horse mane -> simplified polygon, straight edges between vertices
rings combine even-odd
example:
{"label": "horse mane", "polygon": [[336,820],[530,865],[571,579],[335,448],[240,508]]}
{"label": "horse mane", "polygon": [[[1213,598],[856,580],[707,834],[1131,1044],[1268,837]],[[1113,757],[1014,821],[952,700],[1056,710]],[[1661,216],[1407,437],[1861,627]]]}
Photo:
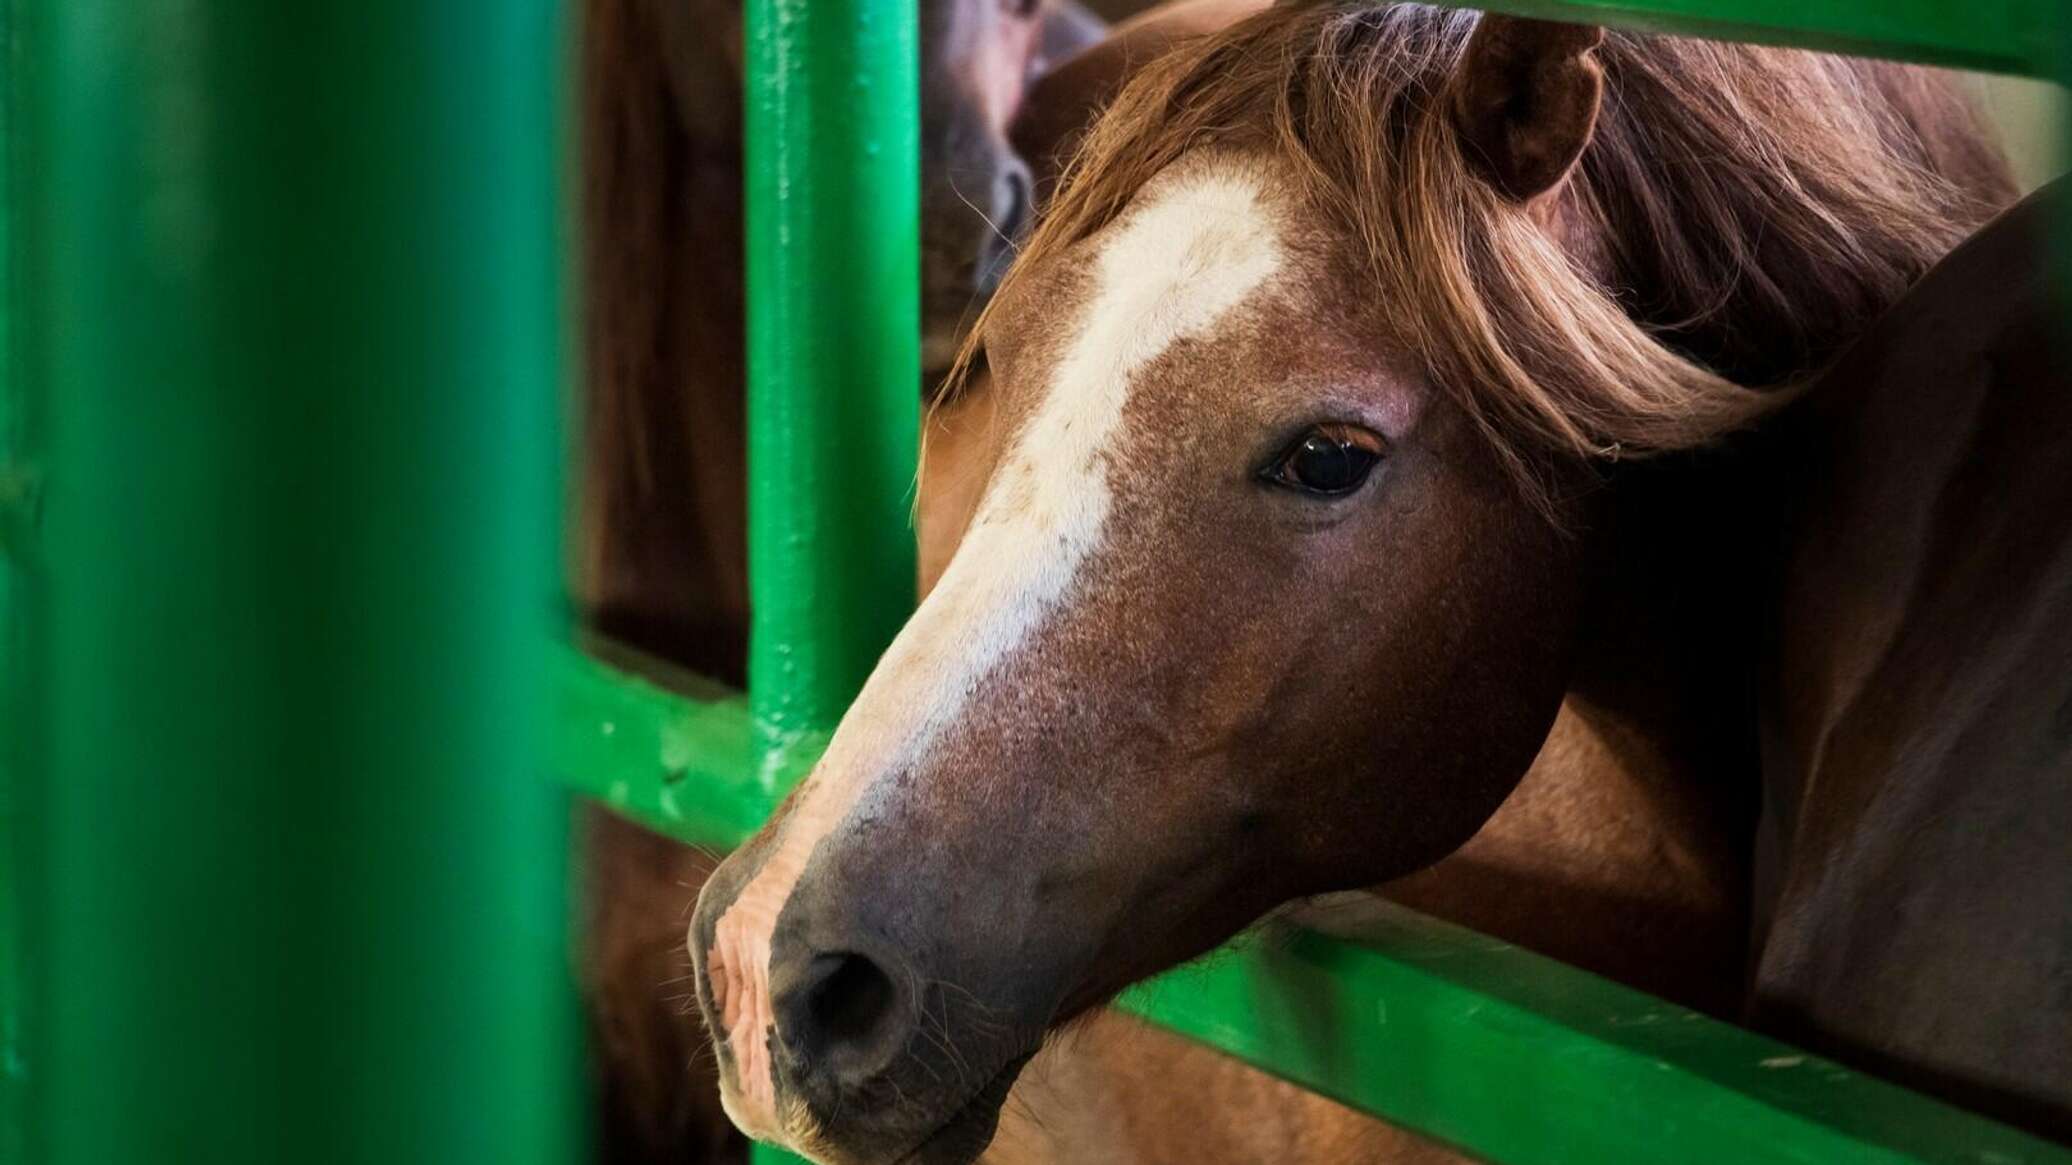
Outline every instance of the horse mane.
{"label": "horse mane", "polygon": [[[1447,118],[1447,87],[1480,15],[1419,5],[1329,2],[1276,7],[1174,50],[1136,75],[1084,140],[1016,269],[1089,236],[1117,217],[1148,180],[1193,150],[1213,149],[1273,159],[1277,177],[1345,234],[1373,298],[1390,306],[1436,387],[1450,394],[1481,427],[1535,498],[1549,458],[1597,459],[1684,450],[1705,444],[1771,411],[1856,336],[1934,262],[2016,196],[2013,182],[1970,107],[1946,77],[1927,70],[1768,47],[1612,31],[1598,52],[1607,85],[1595,135],[1559,196],[1560,233],[1543,229],[1540,209],[1511,202],[1481,179]],[[1592,239],[1596,250],[1566,246],[1552,234]]]}

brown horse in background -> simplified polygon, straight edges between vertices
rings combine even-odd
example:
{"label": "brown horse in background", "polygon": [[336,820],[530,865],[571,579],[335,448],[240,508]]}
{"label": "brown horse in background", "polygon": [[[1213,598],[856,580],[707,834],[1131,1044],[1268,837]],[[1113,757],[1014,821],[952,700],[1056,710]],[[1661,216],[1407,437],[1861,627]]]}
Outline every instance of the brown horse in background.
{"label": "brown horse in background", "polygon": [[[741,115],[743,30],[738,0],[585,0],[581,18],[583,325],[582,449],[571,573],[585,624],[607,636],[736,686],[742,683],[747,629]],[[598,810],[586,811],[582,977],[598,1072],[599,1132],[607,1159],[731,1159],[743,1148],[716,1109],[702,1033],[687,1007],[680,916],[710,864],[694,852]],[[1099,35],[1100,23],[1064,0],[922,0],[924,313],[928,348],[943,358],[998,276],[1030,209],[1029,172],[1006,141],[1025,84],[1049,58],[1070,53]]]}
{"label": "brown horse in background", "polygon": [[[594,630],[735,685],[743,675],[746,624],[741,108],[741,16],[737,0],[589,0],[583,8],[583,440],[574,578],[586,621]],[[1099,22],[1064,0],[923,0],[922,105],[924,344],[939,354],[949,352],[989,291],[1030,213],[1029,171],[1006,139],[1024,87],[1052,54],[1068,54],[1099,36]]]}
{"label": "brown horse in background", "polygon": [[[1805,54],[1595,32],[1419,8],[1276,10],[1156,66],[1122,96],[981,329],[994,378],[975,508],[943,579],[894,646],[799,797],[707,885],[692,932],[702,1005],[718,1031],[731,1111],[751,1127],[838,1159],[965,1159],[985,1143],[1002,1096],[1044,1031],[1126,982],[1211,944],[1277,900],[1418,868],[1457,848],[1517,783],[1562,706],[1658,820],[1697,835],[1747,833],[1754,814],[1749,588],[1764,536],[1743,518],[1760,482],[1725,453],[1694,452],[1771,411],[1787,395],[1740,386],[1798,382],[1852,339],[1928,265],[2012,193],[1962,103],[1926,74]],[[1658,949],[1684,909],[1669,900]],[[925,1012],[933,1040],[908,1040]]]}
{"label": "brown horse in background", "polygon": [[2072,375],[2051,237],[2072,209],[2072,189],[2061,183],[2002,218],[1943,262],[1811,392],[1778,436],[1797,468],[1785,479],[1773,649],[1764,672],[1766,823],[1754,1018],[1760,1026],[1843,1061],[2072,1142],[2072,650]]}

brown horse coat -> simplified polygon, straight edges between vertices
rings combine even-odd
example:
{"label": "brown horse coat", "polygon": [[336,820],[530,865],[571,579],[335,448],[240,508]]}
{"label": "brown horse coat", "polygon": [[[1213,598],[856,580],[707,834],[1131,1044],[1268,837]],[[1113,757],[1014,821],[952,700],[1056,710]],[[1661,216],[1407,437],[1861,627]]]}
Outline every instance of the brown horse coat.
{"label": "brown horse coat", "polygon": [[1822,380],[1794,425],[1804,468],[1789,529],[1765,715],[1773,908],[1755,985],[1760,1025],[1867,1068],[2061,1137],[2072,1136],[2072,364],[2065,359],[2063,300],[2053,296],[2046,232],[2069,220],[2062,185],[2012,211],[1944,261]]}

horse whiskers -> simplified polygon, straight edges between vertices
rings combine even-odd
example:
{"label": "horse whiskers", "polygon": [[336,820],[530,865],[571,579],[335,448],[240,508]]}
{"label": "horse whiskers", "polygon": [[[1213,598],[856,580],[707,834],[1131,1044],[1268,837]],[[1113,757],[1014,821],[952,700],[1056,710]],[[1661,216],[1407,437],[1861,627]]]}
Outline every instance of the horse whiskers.
{"label": "horse whiskers", "polygon": [[908,969],[911,986],[919,993],[934,989],[945,993],[945,1007],[948,1005],[947,993],[954,992],[966,999],[971,1009],[985,1016],[997,1014],[997,1010],[989,1006],[968,989],[950,980],[941,978],[922,978],[917,971]]}
{"label": "horse whiskers", "polygon": [[[901,1053],[905,1058],[911,1060],[925,1071],[936,1084],[945,1084],[943,1077],[929,1063],[927,1058],[916,1053],[911,1040]],[[931,1044],[942,1047],[946,1056],[950,1054],[948,1049],[936,1041],[934,1037],[921,1028],[915,1028],[916,1035],[929,1040]],[[957,1086],[962,1087],[965,1081],[966,1074],[962,1069],[955,1072]]]}
{"label": "horse whiskers", "polygon": [[[940,1024],[940,1036],[928,1030],[927,1022],[931,1017],[927,1002],[927,992],[917,974],[909,968],[908,974],[916,992],[917,1005],[924,1022],[915,1026],[915,1034],[924,1038],[940,1050],[957,1076],[956,1087],[963,1088],[971,1075],[970,1063],[957,1049],[949,1027],[948,1006],[946,997]],[[913,1053],[910,1045],[907,1050],[909,1055],[926,1068],[925,1060]]]}
{"label": "horse whiskers", "polygon": [[718,1062],[717,1048],[709,1042],[700,1045],[685,1062],[686,1069],[694,1072],[698,1069],[709,1064],[717,1070]]}
{"label": "horse whiskers", "polygon": [[[955,1061],[962,1072],[966,1066],[961,1055],[952,1046],[954,1038],[950,1025],[949,1007],[948,998],[944,997],[940,1017],[937,1021],[939,1036],[938,1042],[944,1046]],[[931,1018],[924,995],[921,1005],[921,1013],[924,1021]]]}

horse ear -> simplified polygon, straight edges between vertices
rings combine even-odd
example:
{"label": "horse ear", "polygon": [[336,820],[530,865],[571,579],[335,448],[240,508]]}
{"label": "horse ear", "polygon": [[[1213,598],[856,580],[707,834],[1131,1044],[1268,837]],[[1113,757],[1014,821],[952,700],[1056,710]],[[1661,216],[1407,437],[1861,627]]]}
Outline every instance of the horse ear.
{"label": "horse ear", "polygon": [[1604,37],[1602,28],[1488,14],[1480,18],[1451,83],[1450,114],[1466,155],[1503,194],[1522,203],[1555,188],[1567,174],[1591,138],[1602,95],[1603,71],[1594,54]]}

